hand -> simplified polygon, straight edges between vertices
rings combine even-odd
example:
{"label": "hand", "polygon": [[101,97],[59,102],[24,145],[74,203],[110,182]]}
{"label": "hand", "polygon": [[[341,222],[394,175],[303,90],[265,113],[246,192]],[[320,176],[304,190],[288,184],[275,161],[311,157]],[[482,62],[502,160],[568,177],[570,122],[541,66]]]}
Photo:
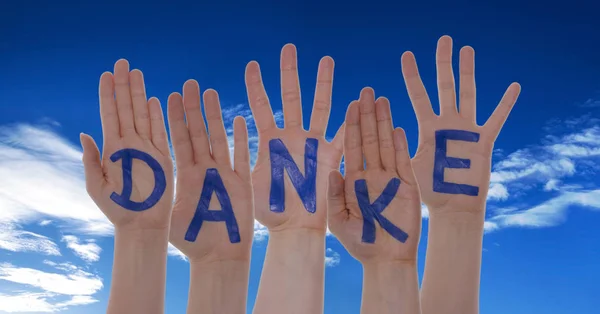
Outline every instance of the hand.
{"label": "hand", "polygon": [[[258,158],[252,174],[257,220],[273,231],[302,228],[326,232],[326,201],[325,194],[328,172],[339,168],[343,146],[340,132],[330,143],[324,138],[330,111],[334,62],[330,57],[325,57],[320,61],[314,102],[309,131],[303,130],[301,99],[297,66],[296,47],[288,43],[282,50],[281,55],[281,91],[282,95],[285,127],[281,129],[276,126],[271,108],[263,85],[258,63],[253,61],[249,63],[246,69],[246,83],[249,101],[259,134]],[[306,172],[305,163],[312,168]],[[310,154],[317,150],[316,158]],[[292,183],[295,179],[298,189]],[[294,173],[295,165],[299,171]],[[271,171],[278,167],[277,172]],[[279,184],[281,179],[285,184]]]}
{"label": "hand", "polygon": [[[330,174],[328,192],[328,215],[329,228],[345,247],[351,255],[363,263],[401,261],[415,262],[421,229],[420,198],[417,184],[411,167],[405,133],[401,128],[393,129],[389,102],[385,97],[375,100],[372,88],[366,88],[361,91],[360,99],[351,103],[346,114],[346,128],[344,138],[345,180],[337,170]],[[376,211],[369,205],[383,206],[382,211]]]}
{"label": "hand", "polygon": [[[222,118],[218,94],[213,90],[207,90],[203,96],[209,134],[208,137],[200,106],[200,93],[198,83],[192,79],[183,84],[183,97],[178,93],[170,94],[168,105],[168,116],[177,169],[177,186],[170,237],[171,243],[185,254],[190,260],[204,262],[209,261],[238,260],[249,261],[253,236],[254,212],[246,123],[242,117],[237,117],[234,121],[234,163],[232,168],[228,141]],[[222,217],[211,220],[210,216],[217,217],[217,212]]]}
{"label": "hand", "polygon": [[440,115],[434,114],[427,94],[419,75],[414,56],[410,51],[402,55],[402,70],[407,89],[418,120],[419,132],[419,142],[417,151],[411,162],[419,184],[422,198],[433,215],[437,212],[456,212],[483,213],[489,185],[491,166],[491,158],[494,142],[517,99],[520,92],[520,85],[516,83],[510,85],[500,103],[484,126],[477,125],[476,118],[474,67],[474,49],[467,46],[460,50],[460,111],[457,111],[455,85],[452,64],[452,39],[448,36],[443,36],[438,42],[436,57],[438,86],[440,106]]}
{"label": "hand", "polygon": [[[173,170],[161,106],[157,98],[147,100],[142,72],[138,70],[129,71],[128,61],[121,59],[114,66],[114,76],[109,72],[104,73],[100,79],[99,93],[100,97],[100,110],[104,142],[102,160],[96,142],[89,136],[82,133],[80,139],[84,151],[83,158],[88,193],[97,205],[115,226],[130,229],[160,229],[165,230],[169,227],[173,196]],[[125,165],[130,162],[133,168],[127,170]]]}

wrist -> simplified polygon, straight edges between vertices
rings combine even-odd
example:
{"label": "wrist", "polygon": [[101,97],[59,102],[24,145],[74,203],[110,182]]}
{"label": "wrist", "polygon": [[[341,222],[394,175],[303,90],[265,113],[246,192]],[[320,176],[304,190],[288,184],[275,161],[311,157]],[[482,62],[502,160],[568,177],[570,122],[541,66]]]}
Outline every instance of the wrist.
{"label": "wrist", "polygon": [[163,244],[167,245],[169,236],[169,228],[149,229],[144,229],[125,227],[115,226],[115,240],[119,241],[134,242],[137,244],[142,246],[147,245],[154,245]]}
{"label": "wrist", "polygon": [[430,210],[429,219],[429,223],[430,225],[434,224],[440,226],[465,229],[474,231],[483,230],[485,219],[485,210],[455,212],[436,209]]}
{"label": "wrist", "polygon": [[397,270],[407,270],[411,271],[417,269],[417,262],[416,258],[413,260],[373,260],[369,261],[361,262],[364,271],[372,271],[383,272],[383,273],[387,272],[391,272]]}

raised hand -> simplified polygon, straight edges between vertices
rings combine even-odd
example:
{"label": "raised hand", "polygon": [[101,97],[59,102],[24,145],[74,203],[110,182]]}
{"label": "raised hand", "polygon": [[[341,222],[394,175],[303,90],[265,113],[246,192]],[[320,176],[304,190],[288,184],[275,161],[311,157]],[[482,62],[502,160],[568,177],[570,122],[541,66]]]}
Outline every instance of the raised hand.
{"label": "raised hand", "polygon": [[147,100],[143,76],[140,70],[129,71],[129,63],[122,59],[115,64],[114,75],[107,71],[101,75],[99,88],[101,121],[104,140],[102,158],[94,141],[90,136],[82,134],[80,138],[84,152],[83,161],[85,169],[87,190],[92,199],[115,226],[132,229],[169,229],[173,195],[173,169],[160,101],[154,97]]}
{"label": "raised hand", "polygon": [[345,247],[355,258],[364,263],[392,262],[396,261],[415,262],[421,227],[420,199],[418,187],[412,170],[405,133],[400,127],[394,130],[392,121],[389,101],[385,97],[375,100],[372,88],[366,88],[361,91],[360,99],[351,103],[346,114],[344,144],[345,178],[337,171],[332,172],[329,179],[328,194],[328,220],[329,228]]}
{"label": "raised hand", "polygon": [[478,313],[479,285],[486,198],[488,191],[491,168],[491,157],[495,140],[515,103],[520,92],[520,85],[516,83],[510,85],[492,115],[482,127],[476,124],[476,112],[474,70],[474,50],[470,47],[463,47],[460,52],[460,75],[459,108],[457,104],[452,62],[452,39],[444,35],[438,42],[436,57],[438,90],[440,106],[440,115],[434,114],[427,94],[419,75],[413,53],[407,52],[402,57],[402,69],[408,92],[418,120],[419,130],[419,143],[417,152],[412,161],[423,201],[428,207],[430,212],[426,263],[421,292],[422,313],[426,314],[461,313],[470,314]]}
{"label": "raised hand", "polygon": [[328,195],[328,224],[331,231],[351,254],[363,264],[363,289],[361,313],[420,313],[417,267],[417,250],[420,238],[421,220],[419,191],[411,165],[405,133],[401,128],[393,129],[390,106],[386,98],[375,99],[373,89],[366,88],[361,91],[359,100],[351,103],[346,114],[346,125],[344,139],[345,180],[338,171],[332,171],[329,178]]}
{"label": "raised hand", "polygon": [[129,63],[125,60],[119,60],[114,66],[114,75],[108,72],[100,77],[100,111],[104,141],[102,159],[93,139],[87,135],[81,135],[87,192],[116,228],[111,285],[107,313],[158,314],[164,312],[164,301],[168,237],[174,190],[173,169],[161,106],[157,98],[147,100],[142,72],[138,70],[129,71]]}
{"label": "raised hand", "polygon": [[342,152],[342,139],[339,131],[331,143],[324,138],[330,112],[334,61],[329,57],[325,57],[320,61],[310,127],[308,131],[303,129],[301,97],[297,67],[296,47],[288,43],[282,50],[281,55],[281,93],[283,101],[284,128],[280,129],[276,126],[272,110],[264,88],[258,63],[253,61],[249,63],[246,69],[246,83],[249,100],[259,134],[258,158],[252,174],[256,209],[256,219],[273,231],[288,229],[315,229],[325,231],[326,225],[326,202],[325,193],[327,185],[327,177],[330,171],[339,168]]}
{"label": "raised hand", "polygon": [[237,117],[234,121],[234,158],[233,169],[230,159],[229,144],[224,126],[217,92],[213,90],[204,91],[204,107],[208,124],[208,134],[205,126],[200,104],[200,93],[198,83],[192,79],[183,84],[183,97],[178,93],[171,94],[168,103],[168,115],[172,144],[174,149],[177,173],[176,194],[172,218],[170,241],[193,262],[204,262],[230,260],[249,261],[253,235],[254,212],[246,123],[242,117]]}
{"label": "raised hand", "polygon": [[334,62],[330,57],[325,57],[320,61],[310,127],[308,131],[303,128],[301,99],[295,46],[288,44],[282,49],[280,65],[281,69],[281,93],[283,101],[284,129],[276,127],[272,110],[264,88],[258,63],[250,62],[246,68],[246,85],[250,105],[259,134],[258,158],[252,173],[252,178],[257,219],[269,229],[269,241],[254,310],[254,314],[273,313],[319,313],[323,311],[323,301],[326,219],[326,190],[328,173],[339,168],[343,147],[342,136],[340,130],[331,143],[324,138],[330,111]]}
{"label": "raised hand", "polygon": [[476,124],[476,112],[474,68],[474,49],[467,46],[460,50],[460,74],[459,109],[457,109],[456,91],[452,65],[452,39],[448,36],[443,36],[438,42],[436,57],[438,90],[441,114],[437,115],[433,112],[429,98],[419,75],[414,55],[410,51],[402,55],[402,70],[407,89],[418,120],[419,132],[419,145],[412,162],[420,188],[423,201],[428,206],[430,211],[458,212],[483,212],[489,185],[491,165],[491,158],[494,142],[517,99],[520,92],[520,85],[516,83],[511,84],[506,91],[500,103],[483,127]]}

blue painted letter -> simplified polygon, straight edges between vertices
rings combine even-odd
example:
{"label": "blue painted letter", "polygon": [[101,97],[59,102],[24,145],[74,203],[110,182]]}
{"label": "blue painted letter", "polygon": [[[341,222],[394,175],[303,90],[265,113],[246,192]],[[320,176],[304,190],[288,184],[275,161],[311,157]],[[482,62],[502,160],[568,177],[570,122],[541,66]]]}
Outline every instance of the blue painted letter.
{"label": "blue painted letter", "polygon": [[284,167],[287,172],[291,181],[302,201],[306,210],[311,213],[315,213],[316,209],[316,184],[317,162],[318,140],[313,138],[307,138],[305,143],[304,164],[304,171],[305,175],[303,176],[284,144],[280,139],[273,139],[269,142],[271,169],[270,210],[274,212],[284,212],[285,206]]}
{"label": "blue painted letter", "polygon": [[[154,206],[161,198],[166,188],[166,180],[164,172],[158,161],[148,154],[144,152],[134,149],[122,149],[112,154],[110,159],[113,163],[120,159],[122,160],[123,180],[123,189],[120,195],[114,192],[111,194],[110,198],[116,203],[126,209],[134,211],[144,211]],[[132,188],[132,167],[134,158],[145,162],[152,170],[154,174],[155,184],[153,191],[147,198],[147,199],[141,202],[136,202],[131,200]]]}
{"label": "blue painted letter", "polygon": [[473,132],[461,130],[437,130],[435,133],[435,139],[436,145],[433,175],[433,191],[442,193],[453,194],[463,194],[471,196],[477,196],[479,188],[478,187],[465,184],[459,184],[444,181],[444,168],[455,168],[466,169],[470,168],[470,160],[466,159],[456,158],[447,156],[447,141],[452,140],[472,142],[479,142],[479,134]]}
{"label": "blue painted letter", "polygon": [[[213,221],[217,222],[224,221],[228,232],[230,243],[239,243],[241,239],[237,222],[235,217],[230,199],[217,169],[211,168],[207,169],[199,202],[197,206],[196,211],[185,235],[185,240],[191,242],[195,241],[204,221]],[[213,192],[215,193],[221,206],[221,210],[209,210],[209,207]]]}
{"label": "blue painted letter", "polygon": [[381,227],[389,233],[394,238],[403,243],[408,239],[408,234],[396,226],[381,214],[386,207],[390,204],[397,192],[401,183],[398,178],[393,178],[388,183],[380,196],[371,205],[366,180],[363,179],[355,181],[355,191],[357,199],[363,218],[363,225],[362,242],[370,243],[374,243],[376,238],[376,233],[375,220],[379,223]]}

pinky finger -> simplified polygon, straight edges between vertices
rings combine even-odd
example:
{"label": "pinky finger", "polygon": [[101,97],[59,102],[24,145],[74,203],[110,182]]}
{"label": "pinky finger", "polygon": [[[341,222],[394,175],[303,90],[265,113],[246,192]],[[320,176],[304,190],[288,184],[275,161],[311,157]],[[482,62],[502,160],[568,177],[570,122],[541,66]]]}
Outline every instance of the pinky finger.
{"label": "pinky finger", "polygon": [[234,170],[244,181],[249,182],[251,178],[250,159],[249,149],[248,134],[245,118],[238,116],[234,119]]}
{"label": "pinky finger", "polygon": [[414,184],[416,182],[414,174],[411,163],[407,140],[405,132],[402,128],[399,127],[394,130],[393,134],[393,138],[395,150],[396,168],[397,173],[402,180],[410,184]]}
{"label": "pinky finger", "polygon": [[170,156],[168,141],[165,127],[164,118],[160,102],[156,97],[149,98],[148,105],[149,109],[152,141],[155,147],[165,156]]}
{"label": "pinky finger", "polygon": [[506,91],[499,104],[483,127],[486,129],[486,133],[491,135],[495,140],[498,135],[509,115],[516,102],[521,90],[521,86],[517,83],[512,83]]}

